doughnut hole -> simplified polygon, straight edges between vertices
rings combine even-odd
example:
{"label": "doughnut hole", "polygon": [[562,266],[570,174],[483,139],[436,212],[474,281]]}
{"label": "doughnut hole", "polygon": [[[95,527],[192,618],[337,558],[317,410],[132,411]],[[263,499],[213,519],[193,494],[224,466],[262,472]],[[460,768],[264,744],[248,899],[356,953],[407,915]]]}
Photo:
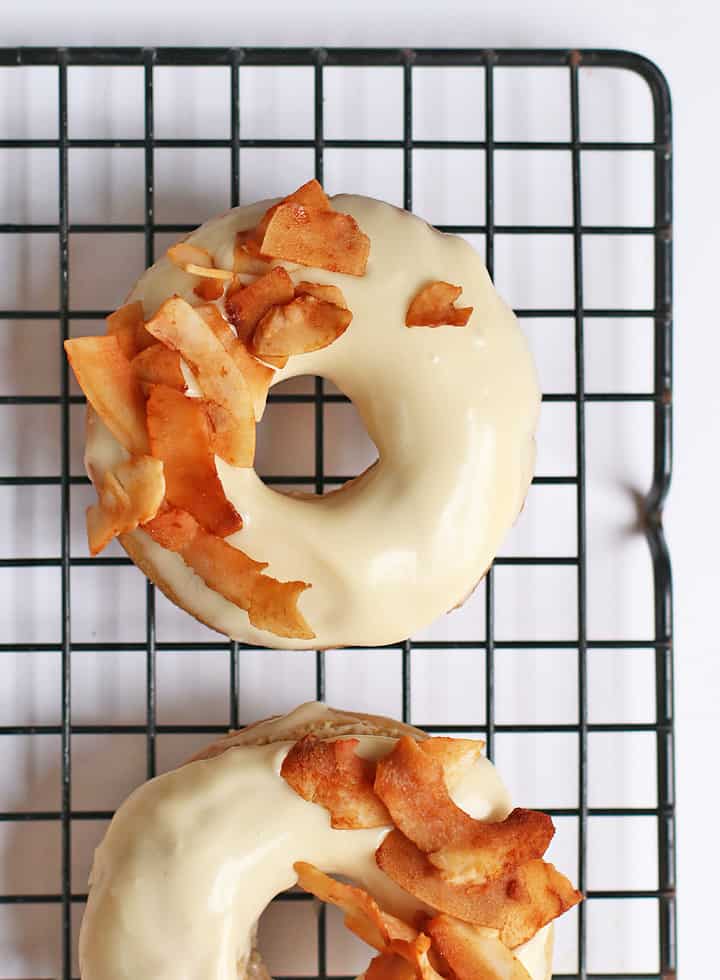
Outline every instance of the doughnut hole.
{"label": "doughnut hole", "polygon": [[[262,479],[279,489],[312,492],[316,491],[316,478],[322,475],[325,492],[336,489],[349,479],[361,473],[376,460],[378,453],[354,405],[329,381],[322,384],[322,402],[316,400],[316,377],[301,376],[282,382],[272,388],[265,413],[257,429],[256,468]],[[318,467],[318,447],[321,451],[322,471]],[[318,416],[322,419],[320,432],[318,425]]]}

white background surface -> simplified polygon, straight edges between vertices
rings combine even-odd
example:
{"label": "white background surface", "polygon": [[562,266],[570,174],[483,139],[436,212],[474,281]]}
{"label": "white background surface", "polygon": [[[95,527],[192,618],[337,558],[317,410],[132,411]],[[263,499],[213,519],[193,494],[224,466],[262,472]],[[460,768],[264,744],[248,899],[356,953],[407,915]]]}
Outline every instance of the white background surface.
{"label": "white background surface", "polygon": [[[37,0],[32,4],[6,3],[3,9],[3,44],[260,44],[343,45],[620,47],[636,50],[654,59],[668,76],[674,99],[676,162],[676,468],[667,521],[676,579],[680,926],[681,975],[687,979],[705,974],[702,946],[715,931],[708,863],[717,858],[709,841],[711,816],[720,805],[715,747],[720,695],[720,652],[717,641],[718,541],[715,501],[720,470],[717,460],[717,423],[720,418],[717,377],[720,346],[716,309],[718,206],[716,170],[720,142],[716,122],[720,93],[715,47],[717,15],[711,4],[662,2],[626,4],[612,0],[600,4],[563,0],[544,6],[509,1],[480,4],[468,3],[370,2],[341,4],[277,0],[271,5],[217,1],[209,8],[182,2],[104,4]],[[641,463],[629,459],[630,479],[643,480]],[[87,698],[99,698],[100,678],[88,681]],[[262,684],[255,705],[262,708]],[[633,454],[632,438],[626,448]]]}

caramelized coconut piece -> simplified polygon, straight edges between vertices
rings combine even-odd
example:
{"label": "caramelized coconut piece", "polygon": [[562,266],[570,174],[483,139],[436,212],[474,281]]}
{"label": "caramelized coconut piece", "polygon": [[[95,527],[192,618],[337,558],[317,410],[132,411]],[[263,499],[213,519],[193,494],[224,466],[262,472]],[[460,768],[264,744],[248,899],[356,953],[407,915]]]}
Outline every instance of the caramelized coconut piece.
{"label": "caramelized coconut piece", "polygon": [[148,455],[149,446],[145,416],[145,402],[142,390],[129,362],[122,352],[117,338],[114,334],[98,337],[92,336],[66,340],[63,347],[80,386],[93,408],[120,443],[133,455]]}
{"label": "caramelized coconut piece", "polygon": [[337,906],[345,913],[344,925],[369,945],[380,951],[388,950],[393,941],[413,943],[418,935],[417,931],[398,918],[382,911],[373,898],[363,889],[340,882],[327,875],[311,864],[304,862],[296,862],[293,867],[298,877],[298,885],[305,891],[314,895],[322,901]]}
{"label": "caramelized coconut piece", "polygon": [[238,338],[243,341],[247,341],[258,323],[272,307],[288,303],[294,298],[294,289],[292,281],[284,268],[278,266],[249,285],[235,284],[229,289],[225,299],[225,309],[228,319],[236,329]]}
{"label": "caramelized coconut piece", "polygon": [[195,308],[206,322],[231,356],[242,373],[250,390],[256,421],[260,421],[264,412],[269,388],[275,372],[273,368],[261,363],[248,350],[244,343],[238,339],[218,308],[212,304]]}
{"label": "caramelized coconut piece", "polygon": [[135,301],[124,305],[106,318],[106,334],[116,336],[122,352],[128,360],[132,360],[136,354],[154,342],[154,338],[145,330],[143,307],[141,302]]}
{"label": "caramelized coconut piece", "polygon": [[466,739],[447,737],[432,737],[417,743],[422,751],[441,764],[446,788],[451,789],[459,783],[469,768],[476,764],[481,755],[485,744],[483,740]]}
{"label": "caramelized coconut piece", "polygon": [[373,958],[364,974],[365,980],[416,980],[416,971],[408,961],[394,954],[383,953]]}
{"label": "caramelized coconut piece", "polygon": [[211,302],[222,297],[224,291],[225,283],[221,280],[209,278],[203,278],[193,287],[193,293],[205,302]]}
{"label": "caramelized coconut piece", "polygon": [[467,924],[442,913],[428,922],[425,927],[431,937],[434,946],[442,955],[452,969],[458,980],[532,980],[524,966],[501,941],[497,930]]}
{"label": "caramelized coconut piece", "polygon": [[478,883],[497,877],[509,869],[545,853],[554,832],[551,818],[541,812],[515,809],[506,820],[494,823],[477,820],[458,807],[449,795],[441,763],[410,736],[402,736],[391,753],[378,762],[374,789],[388,808],[396,826],[435,861],[451,875],[459,868],[460,874]]}
{"label": "caramelized coconut piece", "polygon": [[181,365],[181,358],[178,352],[171,350],[159,343],[153,343],[134,357],[131,363],[134,374],[143,385],[159,384],[174,388],[179,391],[185,391],[187,387]]}
{"label": "caramelized coconut piece", "polygon": [[352,313],[348,310],[308,295],[302,295],[285,305],[273,307],[260,321],[252,335],[251,349],[261,357],[281,357],[310,352],[329,346],[345,332],[352,319]]}
{"label": "caramelized coconut piece", "polygon": [[297,608],[297,598],[308,585],[301,582],[282,582],[260,573],[267,567],[267,563],[258,562],[220,538],[204,530],[190,514],[174,510],[162,514],[143,528],[160,544],[179,553],[183,559],[210,588],[246,612],[257,627],[288,638],[313,638],[314,635]]}
{"label": "caramelized coconut piece", "polygon": [[211,431],[204,403],[199,399],[189,398],[168,386],[156,385],[151,388],[147,404],[147,416],[152,454],[164,462],[167,500],[170,504],[188,512],[208,531],[222,538],[242,528],[242,518],[226,496],[216,470],[214,455],[211,448]]}
{"label": "caramelized coconut piece", "polygon": [[99,493],[99,503],[89,507],[86,513],[88,541],[91,555],[98,555],[115,536],[133,530],[140,524],[154,517],[162,503],[165,492],[165,482],[162,462],[149,456],[136,456],[106,472]]}
{"label": "caramelized coconut piece", "polygon": [[150,333],[171,349],[178,351],[197,377],[200,388],[210,403],[208,410],[213,430],[212,441],[214,452],[230,464],[241,467],[252,467],[255,448],[255,419],[250,391],[240,370],[203,318],[187,303],[179,297],[173,297],[165,302],[146,326]]}
{"label": "caramelized coconut piece", "polygon": [[436,281],[425,286],[418,292],[409,305],[406,315],[406,327],[424,326],[435,327],[443,325],[460,326],[466,325],[473,311],[473,307],[457,308],[453,305],[461,293],[463,288],[443,281]]}
{"label": "caramelized coconut piece", "polygon": [[266,255],[304,265],[357,276],[365,275],[371,242],[350,215],[295,203],[287,203],[278,206],[269,220],[261,245],[261,252]]}
{"label": "caramelized coconut piece", "polygon": [[360,740],[354,738],[329,741],[320,740],[314,734],[308,734],[293,746],[282,763],[281,775],[303,799],[319,804],[330,812],[332,828],[355,829],[390,825],[391,821],[388,811],[373,791],[375,764],[354,754]]}
{"label": "caramelized coconut piece", "polygon": [[335,285],[315,283],[305,281],[301,281],[295,285],[295,296],[309,295],[347,310],[347,303],[341,289]]}
{"label": "caramelized coconut piece", "polygon": [[582,897],[555,867],[540,860],[534,860],[485,885],[457,885],[446,881],[417,846],[397,829],[386,836],[375,854],[378,866],[405,890],[433,908],[467,922],[499,930],[502,942],[511,949],[529,940],[545,925],[578,903]]}
{"label": "caramelized coconut piece", "polygon": [[233,271],[215,268],[213,258],[207,250],[187,242],[181,242],[168,249],[167,255],[172,263],[187,273],[203,277],[225,281],[233,278]]}

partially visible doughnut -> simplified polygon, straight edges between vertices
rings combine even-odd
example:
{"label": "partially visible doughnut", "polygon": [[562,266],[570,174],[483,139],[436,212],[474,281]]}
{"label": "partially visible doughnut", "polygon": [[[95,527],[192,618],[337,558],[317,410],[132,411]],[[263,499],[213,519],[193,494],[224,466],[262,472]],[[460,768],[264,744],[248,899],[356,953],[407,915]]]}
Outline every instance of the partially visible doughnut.
{"label": "partially visible doughnut", "polygon": [[[286,716],[269,719],[222,738],[175,771],[157,777],[135,791],[118,810],[96,854],[90,880],[89,898],[80,935],[81,980],[179,980],[225,980],[268,976],[255,945],[257,921],[272,898],[297,882],[294,862],[307,861],[328,872],[345,876],[367,890],[385,910],[411,924],[420,910],[430,910],[380,870],[374,856],[389,828],[333,830],[326,807],[303,799],[280,774],[284,759],[309,734],[329,745],[350,735],[358,739],[357,754],[375,760],[391,751],[402,736],[425,741],[425,733],[389,719],[330,709],[310,702]],[[481,820],[502,820],[511,810],[508,794],[493,766],[481,756],[451,791],[458,805]],[[546,926],[514,952],[532,980],[547,980],[551,975],[552,925]]]}

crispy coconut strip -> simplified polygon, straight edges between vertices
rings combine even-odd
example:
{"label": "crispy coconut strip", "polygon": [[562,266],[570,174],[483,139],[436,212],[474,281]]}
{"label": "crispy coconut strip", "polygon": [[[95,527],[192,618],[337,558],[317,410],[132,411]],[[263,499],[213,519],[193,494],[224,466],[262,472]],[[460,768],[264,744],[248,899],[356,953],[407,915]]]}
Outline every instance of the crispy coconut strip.
{"label": "crispy coconut strip", "polygon": [[105,473],[103,483],[99,491],[99,503],[88,508],[86,518],[89,549],[92,556],[97,554],[117,535],[133,530],[140,524],[154,517],[162,503],[166,488],[162,462],[149,456],[136,456]]}
{"label": "crispy coconut strip", "polygon": [[446,785],[449,790],[455,787],[461,780],[466,773],[478,760],[482,754],[485,743],[481,740],[466,739],[447,737],[432,737],[417,743],[423,752],[441,764]]}
{"label": "crispy coconut strip", "polygon": [[417,846],[397,829],[386,836],[376,853],[376,860],[380,868],[409,893],[434,908],[467,922],[499,930],[502,942],[512,949],[529,940],[545,925],[579,902],[582,896],[572,886],[568,880],[551,865],[539,860],[531,861],[486,885],[455,885],[446,881]]}
{"label": "crispy coconut strip", "polygon": [[185,271],[190,274],[210,279],[226,282],[231,281],[234,277],[234,273],[230,270],[215,268],[208,268],[190,263],[185,267]]}
{"label": "crispy coconut strip", "polygon": [[338,906],[345,914],[344,925],[369,945],[380,951],[388,950],[392,941],[414,942],[418,935],[417,931],[398,918],[382,911],[373,898],[363,889],[340,882],[325,874],[312,864],[304,862],[296,862],[293,867],[298,877],[298,885],[305,891],[314,895],[322,901]]}
{"label": "crispy coconut strip", "polygon": [[258,253],[269,223],[278,208],[287,204],[293,204],[311,207],[321,210],[331,210],[331,204],[320,183],[315,179],[311,179],[289,195],[267,210],[256,228],[251,230],[252,241],[255,243]]}
{"label": "crispy coconut strip", "polygon": [[153,343],[134,357],[131,364],[134,373],[138,380],[144,385],[162,384],[180,391],[185,391],[187,387],[181,366],[181,358],[179,353],[170,349],[159,343]]}
{"label": "crispy coconut strip", "polygon": [[429,956],[431,941],[427,935],[419,934],[411,941],[404,939],[394,939],[389,943],[388,951],[392,954],[400,957],[413,967],[414,975],[420,980],[441,980],[442,975],[435,970],[430,961]]}
{"label": "crispy coconut strip", "polygon": [[166,254],[169,260],[176,266],[184,271],[188,271],[187,267],[191,265],[205,270],[214,268],[214,262],[210,252],[199,246],[184,241],[176,244],[168,249]]}
{"label": "crispy coconut strip", "polygon": [[141,301],[135,301],[124,305],[106,318],[106,330],[107,334],[116,336],[124,356],[131,360],[140,351],[154,342],[154,338],[145,330],[143,307]]}
{"label": "crispy coconut strip", "polygon": [[253,402],[256,421],[260,421],[264,412],[269,388],[275,372],[273,368],[261,363],[250,353],[244,343],[239,340],[216,305],[197,306],[197,311],[208,324],[242,372],[250,391]]}
{"label": "crispy coconut strip", "polygon": [[214,279],[203,278],[193,287],[193,293],[205,302],[211,302],[222,297],[225,285],[223,281]]}
{"label": "crispy coconut strip", "polygon": [[314,635],[297,608],[297,598],[308,585],[301,582],[286,583],[261,574],[267,563],[258,562],[220,538],[207,532],[187,513],[181,511],[169,516],[170,512],[164,512],[154,521],[144,525],[144,529],[161,545],[179,553],[185,561],[211,589],[248,613],[251,622],[259,628],[289,638],[313,638]]}
{"label": "crispy coconut strip", "polygon": [[233,273],[238,274],[262,276],[270,270],[270,263],[259,257],[259,244],[255,237],[255,228],[250,231],[238,232],[235,239],[233,261]]}
{"label": "crispy coconut strip", "polygon": [[152,454],[164,462],[167,500],[170,504],[188,512],[208,531],[220,537],[225,537],[242,528],[242,518],[227,498],[216,470],[215,458],[211,448],[211,433],[204,402],[200,399],[188,398],[180,392],[164,385],[153,385],[147,403],[147,418]]}
{"label": "crispy coconut strip", "polygon": [[330,812],[332,828],[355,829],[391,825],[390,815],[373,790],[375,764],[355,754],[355,749],[359,743],[358,739],[323,741],[309,733],[293,746],[283,761],[281,775],[303,799],[319,804]]}
{"label": "crispy coconut strip", "polygon": [[291,302],[294,296],[294,289],[292,281],[284,268],[276,267],[247,286],[237,283],[230,287],[225,299],[225,310],[228,320],[233,324],[240,340],[247,341],[258,323],[272,307]]}
{"label": "crispy coconut strip", "polygon": [[436,281],[425,286],[418,292],[409,305],[406,315],[406,327],[424,326],[435,327],[443,325],[462,326],[466,325],[473,311],[473,307],[461,308],[455,308],[454,303],[461,293],[463,288],[443,281]]}
{"label": "crispy coconut strip", "polygon": [[69,361],[80,386],[94,409],[120,443],[133,455],[145,455],[150,452],[145,417],[145,402],[142,390],[129,362],[122,352],[117,338],[114,334],[98,337],[92,336],[66,340],[64,346]]}
{"label": "crispy coconut strip", "polygon": [[447,788],[442,764],[409,736],[402,736],[390,754],[378,762],[374,789],[388,808],[396,826],[424,852],[432,854],[440,853],[439,865],[450,875],[470,876],[477,884],[496,877],[509,869],[545,853],[554,832],[551,817],[537,811],[517,809],[503,821],[493,823],[477,820],[458,807],[451,798]]}
{"label": "crispy coconut strip", "polygon": [[473,926],[446,915],[441,914],[428,922],[425,927],[432,939],[434,946],[442,955],[452,969],[458,980],[530,980],[530,976],[524,966],[501,941],[497,930]]}
{"label": "crispy coconut strip", "polygon": [[263,254],[304,265],[357,276],[365,275],[371,241],[360,229],[356,221],[350,215],[295,203],[280,204],[270,219],[262,241],[261,250]]}
{"label": "crispy coconut strip", "polygon": [[326,302],[331,303],[344,309],[348,309],[346,300],[342,291],[339,287],[329,284],[324,284],[301,281],[295,285],[295,296],[309,295]]}
{"label": "crispy coconut strip", "polygon": [[281,357],[310,352],[327,347],[343,334],[352,320],[352,312],[309,295],[302,295],[285,305],[273,307],[260,321],[252,335],[251,349],[261,357]]}
{"label": "crispy coconut strip", "polygon": [[255,418],[250,390],[241,372],[201,315],[180,297],[173,297],[165,302],[146,326],[150,333],[167,346],[178,351],[194,372],[205,397],[212,403],[209,407],[213,433],[213,451],[227,462],[238,467],[252,467],[255,450]]}

